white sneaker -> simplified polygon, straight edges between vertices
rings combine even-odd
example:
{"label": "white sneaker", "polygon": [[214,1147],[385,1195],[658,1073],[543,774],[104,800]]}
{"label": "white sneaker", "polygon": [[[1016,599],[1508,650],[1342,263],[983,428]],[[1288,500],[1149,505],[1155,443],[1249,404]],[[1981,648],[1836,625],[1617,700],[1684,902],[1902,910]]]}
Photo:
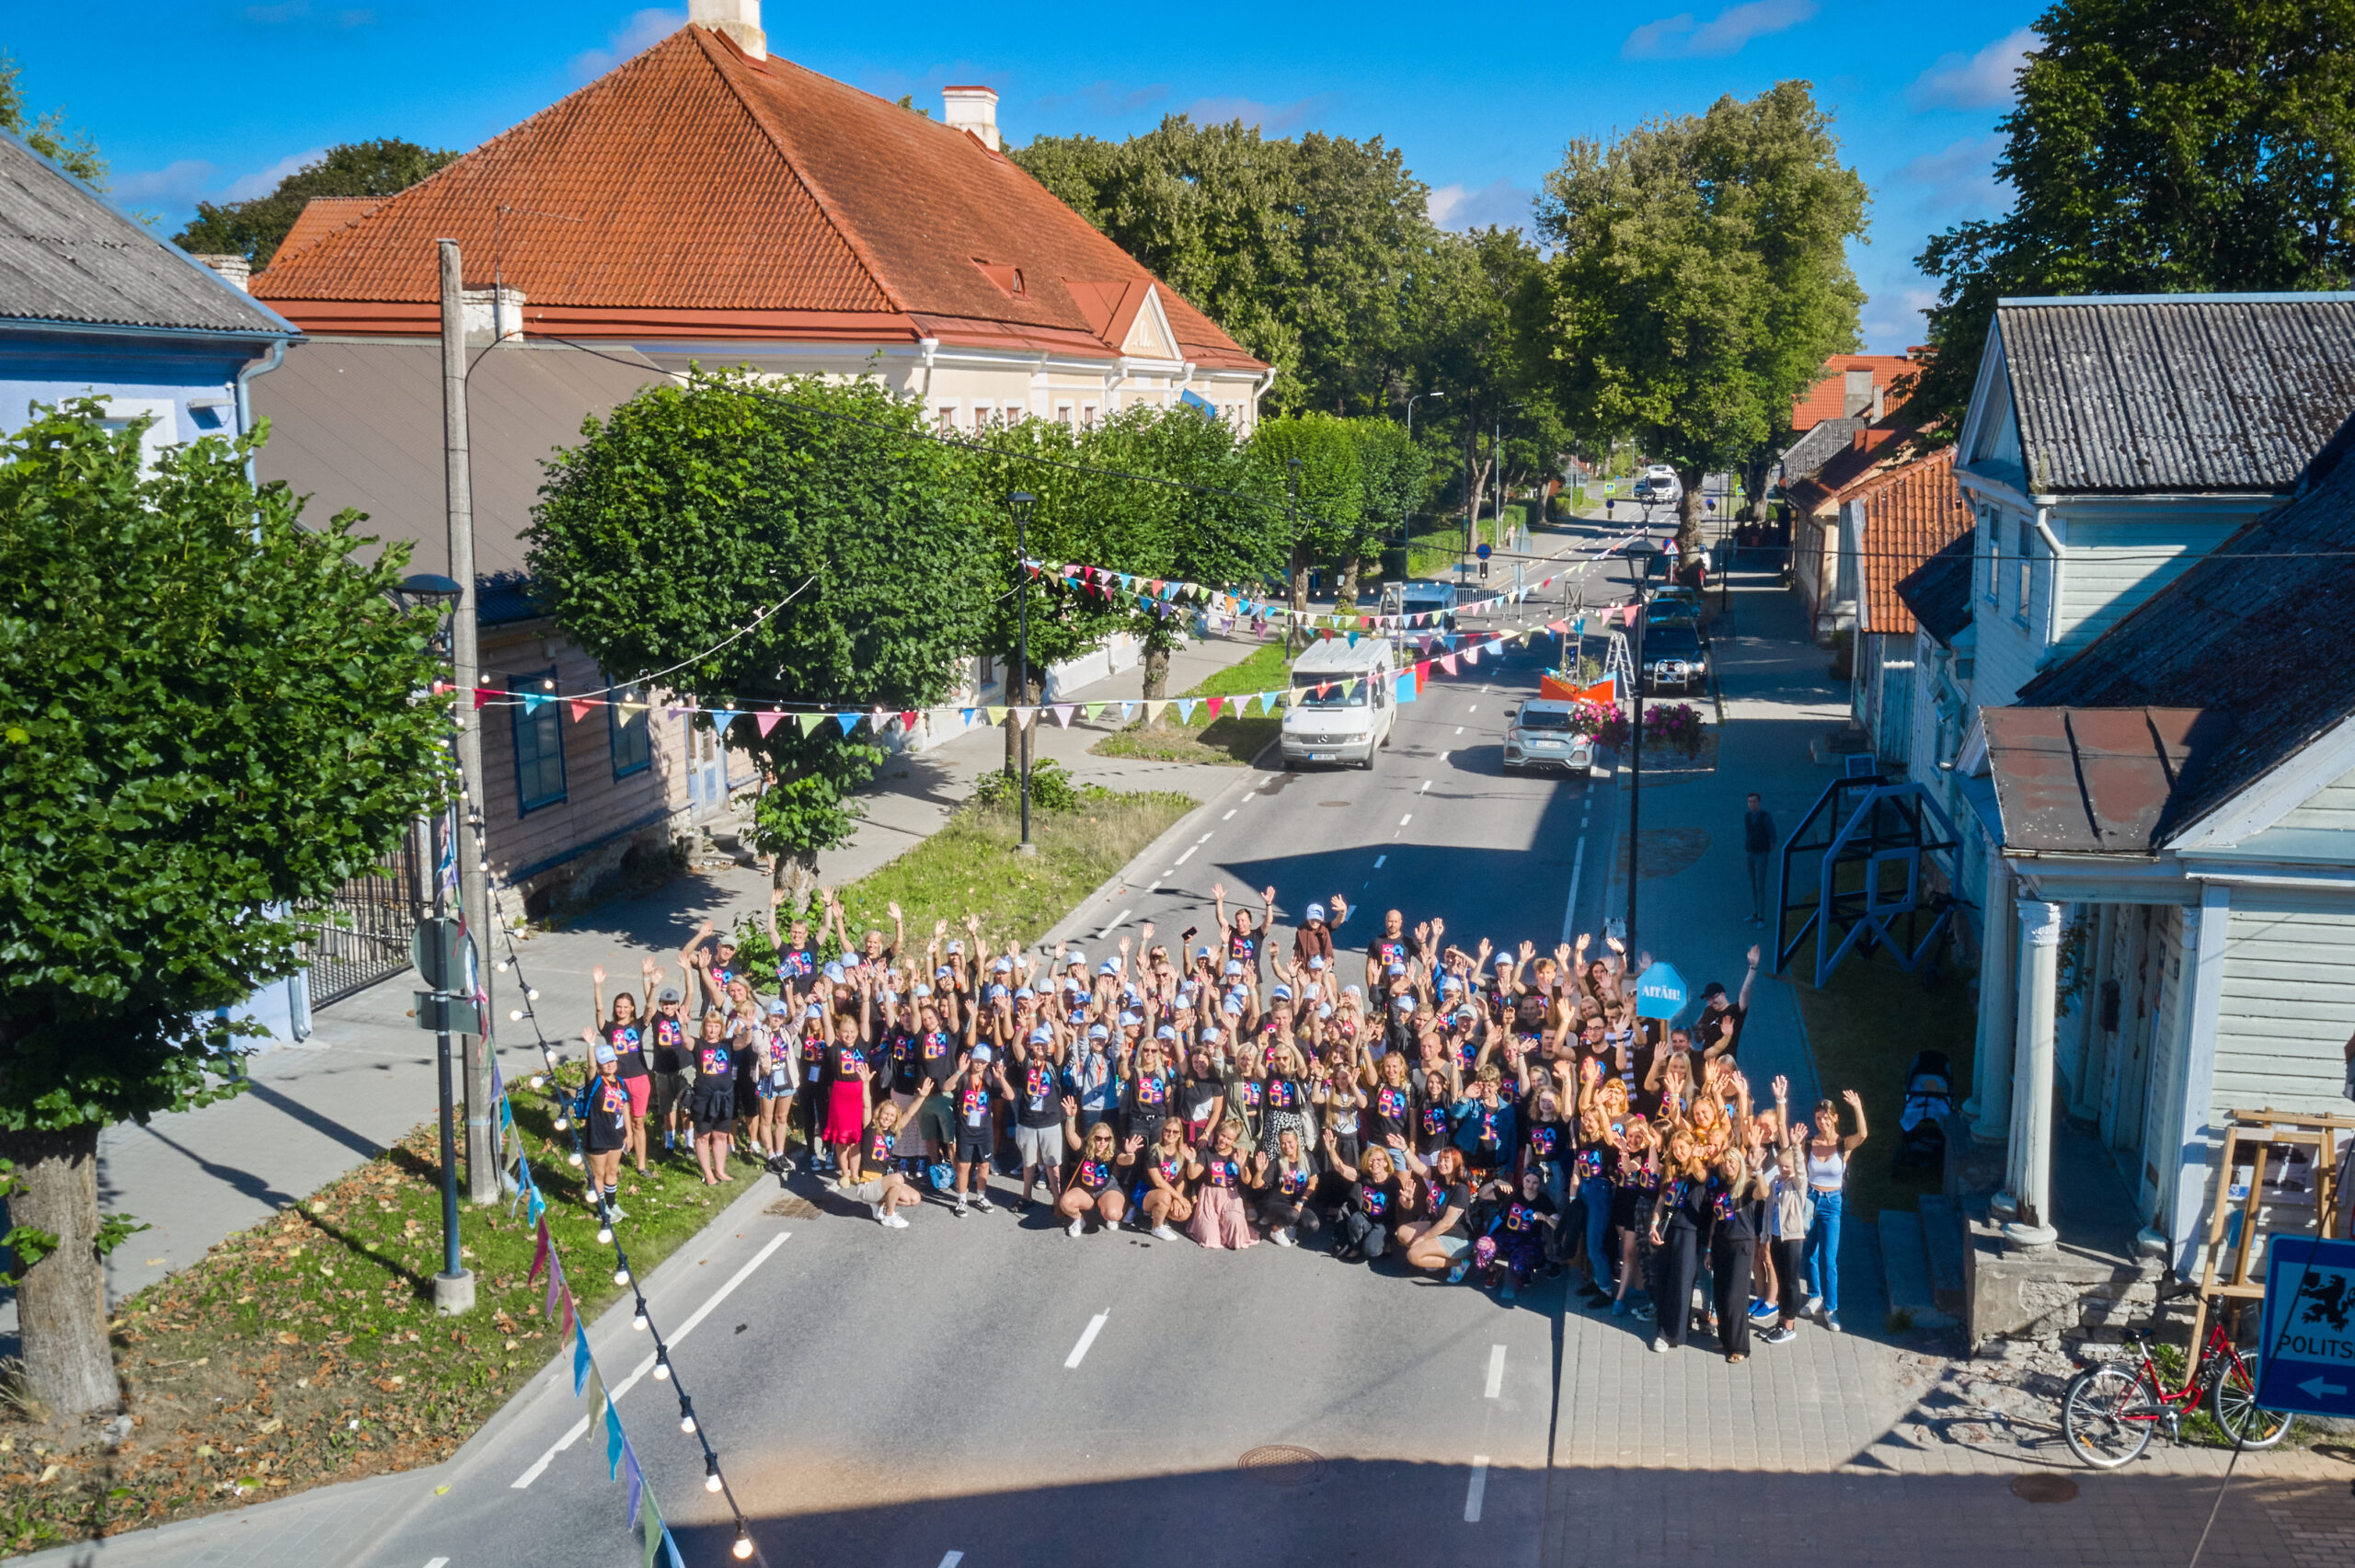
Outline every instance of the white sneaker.
{"label": "white sneaker", "polygon": [[909,1228],[910,1222],[902,1216],[896,1213],[882,1216],[881,1223],[888,1228],[903,1230]]}
{"label": "white sneaker", "polygon": [[1166,1223],[1155,1225],[1151,1233],[1157,1239],[1173,1242],[1180,1239],[1179,1235]]}
{"label": "white sneaker", "polygon": [[984,1194],[976,1194],[972,1196],[971,1203],[973,1207],[984,1213],[993,1212],[993,1206]]}
{"label": "white sneaker", "polygon": [[1083,1235],[1085,1231],[1085,1225],[1084,1217],[1074,1217],[1066,1229],[1068,1235],[1075,1238]]}
{"label": "white sneaker", "polygon": [[871,1210],[875,1219],[879,1221],[884,1221],[886,1217],[883,1207],[879,1203],[870,1204]]}
{"label": "white sneaker", "polygon": [[1295,1245],[1295,1240],[1291,1227],[1281,1227],[1270,1232],[1270,1239],[1279,1245],[1289,1248]]}

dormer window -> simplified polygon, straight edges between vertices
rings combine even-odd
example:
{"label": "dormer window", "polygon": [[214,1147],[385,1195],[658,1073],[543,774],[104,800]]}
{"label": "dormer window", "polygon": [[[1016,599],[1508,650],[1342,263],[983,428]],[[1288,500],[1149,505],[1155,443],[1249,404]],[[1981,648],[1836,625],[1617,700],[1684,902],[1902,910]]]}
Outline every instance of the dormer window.
{"label": "dormer window", "polygon": [[1028,299],[1023,271],[1017,267],[989,262],[975,257],[971,263],[1004,293],[1013,299]]}

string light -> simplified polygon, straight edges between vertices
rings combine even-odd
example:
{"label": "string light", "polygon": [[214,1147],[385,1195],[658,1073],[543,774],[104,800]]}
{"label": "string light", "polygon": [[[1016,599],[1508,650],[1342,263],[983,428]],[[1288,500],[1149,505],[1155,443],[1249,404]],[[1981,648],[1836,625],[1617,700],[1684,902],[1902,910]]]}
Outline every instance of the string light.
{"label": "string light", "polygon": [[706,1492],[716,1494],[721,1491],[723,1483],[718,1471],[717,1456],[706,1454],[706,1472],[705,1486]]}
{"label": "string light", "polygon": [[748,1532],[743,1525],[740,1523],[735,1539],[731,1549],[731,1553],[737,1560],[749,1560],[752,1554],[752,1543]]}
{"label": "string light", "polygon": [[595,1236],[599,1244],[608,1244],[612,1243],[614,1233],[610,1223],[602,1219]]}
{"label": "string light", "polygon": [[631,1325],[633,1330],[642,1332],[648,1330],[649,1322],[641,1299],[634,1311]]}
{"label": "string light", "polygon": [[657,1381],[668,1380],[672,1373],[665,1353],[659,1351],[652,1373]]}
{"label": "string light", "polygon": [[614,1273],[614,1281],[617,1286],[628,1284],[631,1276],[630,1272],[626,1266],[618,1266]]}
{"label": "string light", "polygon": [[697,1431],[695,1419],[693,1413],[691,1402],[683,1395],[681,1401],[680,1428],[683,1433],[692,1435]]}

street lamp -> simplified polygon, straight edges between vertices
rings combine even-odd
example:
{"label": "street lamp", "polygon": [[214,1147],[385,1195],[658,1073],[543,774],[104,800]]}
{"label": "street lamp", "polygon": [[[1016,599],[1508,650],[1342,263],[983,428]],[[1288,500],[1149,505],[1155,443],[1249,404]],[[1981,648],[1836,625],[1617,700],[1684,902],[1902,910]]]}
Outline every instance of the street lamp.
{"label": "street lamp", "polygon": [[[1029,492],[1015,491],[1006,498],[1017,529],[1018,615],[1017,675],[1020,689],[1016,706],[1026,704],[1028,693],[1027,638],[1027,601],[1030,577],[1027,551],[1027,528],[1036,499]],[[1037,718],[1034,713],[1027,724],[1017,718],[1021,730],[1018,748],[1020,809],[1020,840],[1017,852],[1027,854],[1036,853],[1030,835],[1030,765],[1033,727]]]}
{"label": "street lamp", "polygon": [[1630,805],[1626,944],[1631,963],[1637,948],[1638,857],[1645,668],[1643,649],[1651,580],[1660,552],[1646,538],[1637,538],[1625,552],[1629,581],[1634,592],[1633,687],[1629,744],[1630,764]]}
{"label": "street lamp", "polygon": [[[472,1277],[464,1268],[459,1228],[455,1148],[455,1114],[453,1056],[448,1005],[437,1003],[437,1069],[444,1264],[435,1281],[436,1306],[445,1313],[464,1310],[472,1304]],[[413,602],[432,608],[441,621],[435,645],[450,653],[450,614],[464,594],[460,584],[447,576],[421,572],[403,578],[395,595],[405,609]],[[446,886],[437,872],[434,876],[432,927],[437,936],[448,916]],[[462,967],[454,977],[445,968],[438,978],[429,977],[429,984],[444,990],[465,973]],[[455,843],[435,843],[432,863],[438,867],[445,851],[454,857],[462,853]],[[441,840],[448,834],[450,819],[443,812],[434,817],[434,836]],[[458,707],[453,703],[453,757]],[[463,807],[471,812],[475,803],[464,800]],[[457,671],[453,664],[454,689]]]}
{"label": "street lamp", "polygon": [[[1443,399],[1447,395],[1444,391],[1429,391],[1411,395],[1407,402],[1406,430],[1411,446],[1415,403],[1424,397]],[[1402,550],[1411,556],[1411,503],[1408,508],[1402,511]],[[1412,577],[1406,559],[1402,559],[1402,577]]]}

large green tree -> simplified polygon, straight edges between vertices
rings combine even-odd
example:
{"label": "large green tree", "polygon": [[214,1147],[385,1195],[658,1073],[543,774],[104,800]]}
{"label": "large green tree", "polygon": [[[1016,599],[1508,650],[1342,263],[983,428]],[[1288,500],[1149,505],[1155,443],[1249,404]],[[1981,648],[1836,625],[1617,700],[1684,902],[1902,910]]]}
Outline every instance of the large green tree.
{"label": "large green tree", "polygon": [[330,146],[320,158],[284,177],[271,192],[248,200],[221,204],[198,202],[198,215],[174,240],[191,253],[244,255],[257,269],[266,268],[306,204],[315,197],[388,197],[412,186],[462,155],[455,151],[429,149],[396,137]]}
{"label": "large green tree", "polygon": [[2015,191],[2012,210],[2000,219],[1963,223],[1931,238],[1916,264],[1941,281],[1939,303],[1928,312],[1933,355],[1913,400],[1915,410],[1947,416],[1950,429],[1966,406],[2000,296],[2161,292],[2345,289],[2355,271],[2355,17],[2349,0],[2292,5],[2265,0],[2074,0],[2051,7],[2035,25],[2041,40],[2018,74],[2016,105],[2001,122],[2006,139],[1996,173]]}
{"label": "large green tree", "polygon": [[1492,494],[1499,460],[1507,488],[1555,472],[1571,440],[1557,397],[1551,364],[1548,273],[1544,257],[1518,230],[1490,226],[1464,235],[1444,234],[1414,292],[1415,388],[1446,393],[1420,403],[1415,435],[1430,458],[1430,480],[1442,489],[1426,493],[1424,504],[1437,511],[1477,509],[1480,497]]}
{"label": "large green tree", "polygon": [[1561,166],[1547,177],[1540,203],[1540,225],[1554,244],[1548,353],[1565,414],[1581,432],[1630,436],[1648,457],[1674,466],[1684,482],[1679,537],[1689,552],[1701,532],[1703,473],[1739,465],[1769,441],[1794,396],[1817,381],[1830,354],[1855,349],[1862,294],[1846,261],[1845,242],[1865,235],[1867,196],[1863,180],[1842,162],[1830,120],[1804,81],[1786,81],[1747,102],[1724,97],[1701,116],[1655,119],[1609,144],[1583,139],[1569,143]]}
{"label": "large green tree", "polygon": [[949,696],[962,658],[981,646],[988,615],[990,530],[962,452],[922,437],[917,408],[872,381],[765,380],[732,372],[649,388],[582,429],[582,443],[554,459],[527,536],[534,592],[571,638],[617,681],[661,672],[656,684],[706,707],[744,710],[724,738],[758,755],[773,778],[756,823],[762,847],[808,873],[818,852],[845,841],[856,827],[849,792],[869,778],[884,754],[866,725],[775,723],[764,737],[752,711],[765,704],[820,704],[843,712],[920,710]]}
{"label": "large green tree", "polygon": [[45,410],[0,444],[0,806],[9,846],[0,860],[0,1152],[15,1164],[8,1197],[26,1373],[44,1403],[66,1419],[114,1405],[119,1394],[107,1338],[100,1254],[124,1230],[98,1214],[95,1161],[102,1127],[205,1104],[238,1090],[234,1014],[257,987],[302,967],[304,931],[289,908],[325,898],[390,846],[441,796],[448,722],[442,703],[416,700],[442,670],[431,614],[399,610],[386,593],[401,578],[407,547],[393,545],[371,567],[351,559],[356,512],[310,525],[283,485],[252,486],[246,460],[262,436],[167,449],[155,471],[143,473],[139,427],[109,431],[104,404],[92,400]]}
{"label": "large green tree", "polygon": [[[1291,606],[1296,613],[1306,611],[1309,570],[1320,561],[1335,561],[1357,547],[1366,511],[1361,454],[1350,420],[1328,414],[1312,412],[1287,418],[1263,420],[1254,433],[1248,455],[1258,485],[1283,510]],[[1300,640],[1295,620],[1293,642]]]}
{"label": "large green tree", "polygon": [[5,52],[0,52],[0,130],[21,137],[29,145],[93,188],[103,191],[108,185],[109,165],[87,130],[68,131],[62,110],[50,110],[35,116],[29,111],[21,86],[21,66]]}
{"label": "large green tree", "polygon": [[1011,155],[1017,162],[1258,356],[1280,369],[1268,403],[1274,411],[1368,412],[1388,406],[1406,347],[1407,296],[1437,234],[1427,214],[1428,188],[1411,175],[1396,148],[1311,132],[1295,140],[1272,140],[1246,124],[1198,125],[1183,115],[1168,117],[1154,131],[1118,143],[1084,136],[1039,138]]}

